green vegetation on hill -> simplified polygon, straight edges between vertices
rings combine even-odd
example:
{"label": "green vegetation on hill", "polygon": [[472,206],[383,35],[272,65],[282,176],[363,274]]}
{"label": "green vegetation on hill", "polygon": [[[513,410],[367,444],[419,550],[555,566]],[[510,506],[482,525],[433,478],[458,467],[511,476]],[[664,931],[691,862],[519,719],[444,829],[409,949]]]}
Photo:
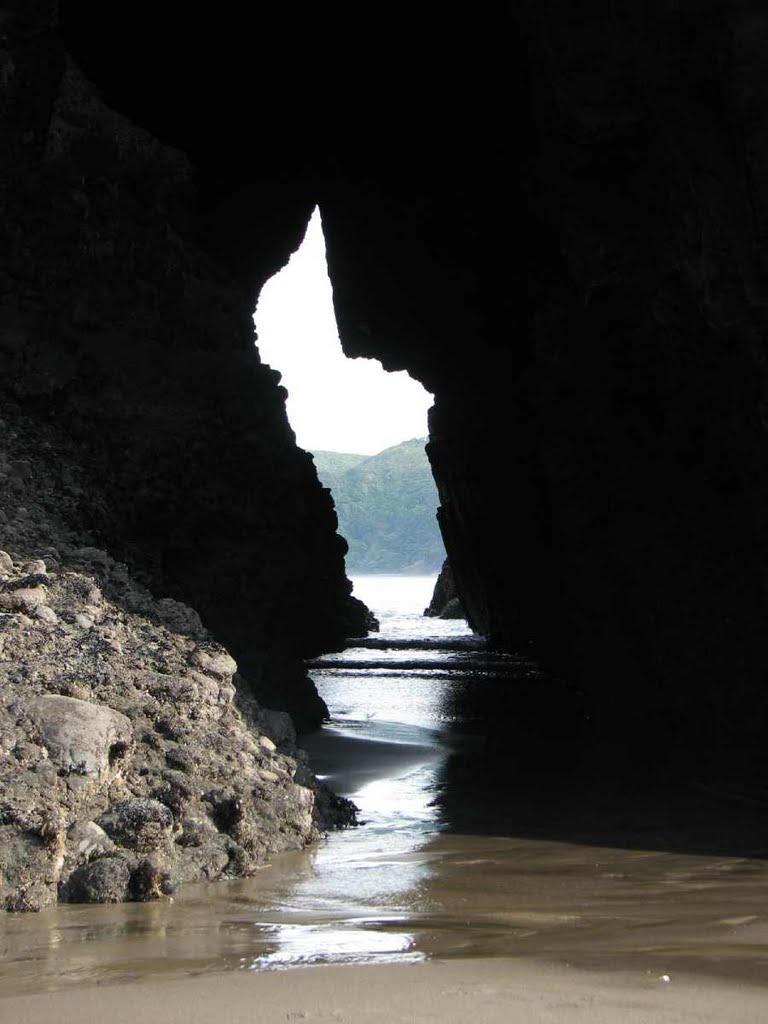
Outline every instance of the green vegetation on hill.
{"label": "green vegetation on hill", "polygon": [[318,476],[326,487],[332,487],[331,479],[335,484],[339,477],[354,467],[371,457],[361,454],[343,453],[324,451],[312,452]]}
{"label": "green vegetation on hill", "polygon": [[435,516],[439,500],[424,447],[426,439],[413,439],[371,456],[319,451],[312,452],[319,479],[332,493],[339,522],[339,531],[349,544],[346,566],[349,573],[423,574],[438,572],[446,555]]}

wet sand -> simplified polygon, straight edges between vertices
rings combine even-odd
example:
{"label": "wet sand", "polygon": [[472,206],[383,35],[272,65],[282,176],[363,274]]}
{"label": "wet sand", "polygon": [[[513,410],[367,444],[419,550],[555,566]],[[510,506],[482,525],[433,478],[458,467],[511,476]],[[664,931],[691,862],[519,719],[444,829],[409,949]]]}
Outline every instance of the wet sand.
{"label": "wet sand", "polygon": [[[605,1020],[768,1021],[768,861],[747,854],[737,838],[756,839],[750,816],[724,830],[734,849],[725,855],[718,843],[667,844],[656,827],[638,831],[638,804],[631,815],[635,842],[623,846],[530,835],[408,830],[404,836],[393,827],[406,811],[399,803],[395,817],[386,817],[390,797],[385,787],[384,809],[377,809],[372,825],[334,836],[319,848],[282,856],[252,879],[184,887],[174,901],[110,906],[63,906],[35,915],[10,916],[0,922],[0,1021],[88,1021],[107,1012],[116,1021],[135,1019],[138,1005],[148,1020],[386,1020],[391,999],[404,1000],[401,1020],[462,1020],[473,998],[486,1016],[473,1012],[473,1020],[525,1020],[578,1021],[584,1008],[605,1007]],[[426,744],[372,742],[331,729],[315,737],[313,754],[343,793],[374,777],[379,788],[397,784],[400,774],[436,755]],[[468,806],[487,819],[473,790]],[[256,1000],[259,1015],[247,1015],[250,1000]],[[639,1016],[627,1017],[625,1007],[635,1007]]]}
{"label": "wet sand", "polygon": [[374,741],[344,734],[341,730],[328,726],[319,732],[301,738],[301,744],[309,754],[312,764],[317,766],[322,776],[339,795],[354,797],[355,793],[371,781],[403,776],[411,768],[440,758],[441,753],[434,743],[428,745],[423,743]]}
{"label": "wet sand", "polygon": [[433,961],[424,965],[367,967],[341,966],[203,976],[180,980],[90,988],[0,1000],[0,1021],[6,1024],[132,1024],[142,1020],[160,1024],[200,1024],[217,1021],[233,1024],[283,1024],[290,1022],[369,1024],[376,1022],[424,1022],[497,1024],[618,1024],[715,1024],[763,1024],[768,1016],[768,990],[742,985],[701,980],[693,977],[674,977],[667,982],[649,975],[592,973],[520,960]]}

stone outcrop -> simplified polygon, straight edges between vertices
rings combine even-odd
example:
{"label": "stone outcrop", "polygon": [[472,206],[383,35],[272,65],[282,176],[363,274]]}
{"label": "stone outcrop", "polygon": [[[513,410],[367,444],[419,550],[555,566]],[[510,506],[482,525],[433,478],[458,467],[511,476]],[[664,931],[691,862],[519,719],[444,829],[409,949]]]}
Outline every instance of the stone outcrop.
{"label": "stone outcrop", "polygon": [[446,558],[437,579],[429,606],[424,610],[424,615],[430,617],[437,617],[445,619],[465,619],[466,615],[463,608],[450,564]]}
{"label": "stone outcrop", "polygon": [[[349,585],[344,573],[345,542],[338,536],[332,502],[317,480],[310,456],[298,449],[286,417],[279,373],[260,363],[252,323],[255,292],[233,282],[202,249],[189,225],[195,205],[194,173],[188,159],[107,107],[52,33],[53,4],[39,4],[4,21],[6,52],[0,197],[5,242],[0,263],[0,400],[8,434],[23,436],[0,470],[5,518],[30,505],[23,495],[43,482],[60,520],[82,538],[132,566],[155,591],[193,605],[221,640],[231,647],[264,699],[296,712],[304,728],[319,724],[325,711],[307,678],[290,691],[273,682],[300,658],[342,646],[347,629]],[[29,522],[27,547],[16,548],[29,558],[46,538]],[[303,223],[299,216],[285,253],[300,242]],[[30,82],[34,82],[35,118],[29,113]]]}
{"label": "stone outcrop", "polygon": [[[392,368],[406,367],[436,393],[428,450],[440,491],[442,532],[471,625],[506,648],[536,652],[555,673],[579,682],[589,699],[586,736],[634,758],[652,742],[655,759],[673,756],[681,771],[716,775],[734,770],[765,779],[763,739],[768,721],[766,604],[766,268],[768,90],[760,52],[768,39],[768,14],[752,2],[629,3],[581,7],[555,2],[515,5],[500,53],[491,39],[453,39],[459,51],[478,44],[485,69],[473,86],[434,60],[431,79],[449,84],[417,134],[422,107],[399,133],[408,135],[408,160],[327,188],[321,206],[342,341],[349,355],[379,356]],[[401,91],[417,90],[423,69],[406,62]],[[449,83],[466,91],[456,104]],[[354,138],[357,160],[366,144]]]}
{"label": "stone outcrop", "polygon": [[[588,693],[590,734],[689,754],[686,764],[715,773],[739,758],[748,772],[764,771],[767,647],[765,355],[768,93],[764,69],[768,16],[757,0],[698,0],[576,5],[564,0],[517,4],[498,17],[431,20],[422,31],[392,7],[374,35],[351,42],[347,12],[322,9],[305,17],[228,2],[183,15],[147,1],[98,5],[72,0],[43,0],[10,13],[2,25],[2,215],[7,242],[0,282],[2,388],[52,441],[50,465],[76,466],[80,495],[63,479],[61,516],[137,570],[162,594],[197,607],[255,681],[274,679],[277,662],[299,705],[309,696],[291,677],[297,656],[339,641],[346,593],[331,509],[292,443],[275,374],[257,363],[247,322],[260,286],[294,249],[313,204],[320,204],[344,350],[408,370],[435,393],[429,452],[440,492],[442,532],[470,623],[502,646],[533,651]],[[306,90],[280,87],[292,70],[306,81]],[[29,465],[9,468],[22,484]]]}
{"label": "stone outcrop", "polygon": [[[37,910],[56,901],[101,902],[150,899],[171,893],[180,882],[251,874],[274,852],[304,847],[328,827],[354,821],[352,807],[319,787],[298,748],[288,714],[260,709],[239,674],[234,659],[214,641],[191,608],[154,599],[103,551],[79,551],[82,572],[54,570],[41,561],[21,565],[0,552],[0,809],[0,907],[9,910]],[[122,607],[105,599],[99,582],[109,579],[122,582]]]}

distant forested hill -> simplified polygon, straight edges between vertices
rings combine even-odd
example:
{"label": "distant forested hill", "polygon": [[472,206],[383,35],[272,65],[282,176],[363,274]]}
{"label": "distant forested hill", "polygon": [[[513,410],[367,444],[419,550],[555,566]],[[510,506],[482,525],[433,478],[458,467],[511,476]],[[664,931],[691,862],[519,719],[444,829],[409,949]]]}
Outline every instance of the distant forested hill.
{"label": "distant forested hill", "polygon": [[374,456],[318,451],[312,452],[320,481],[332,491],[339,522],[339,531],[350,545],[346,561],[348,573],[428,574],[439,570],[446,555],[435,516],[439,500],[424,448],[426,439],[415,439],[387,449]]}

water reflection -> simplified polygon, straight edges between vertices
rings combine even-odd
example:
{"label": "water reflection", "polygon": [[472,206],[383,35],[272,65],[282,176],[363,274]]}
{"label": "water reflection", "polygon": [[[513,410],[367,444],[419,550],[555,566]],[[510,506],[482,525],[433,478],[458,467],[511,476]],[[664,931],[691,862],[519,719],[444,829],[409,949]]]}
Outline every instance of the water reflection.
{"label": "water reflection", "polygon": [[[322,675],[318,684],[329,696],[341,689],[350,699],[329,728],[305,741],[316,768],[340,794],[350,797],[358,805],[363,823],[360,828],[330,837],[314,856],[312,877],[305,878],[292,890],[283,908],[292,915],[306,914],[308,922],[275,924],[272,933],[275,946],[267,955],[254,959],[254,966],[286,966],[298,963],[345,962],[406,962],[425,958],[423,951],[414,948],[415,936],[401,925],[429,912],[425,894],[432,874],[431,862],[421,852],[441,823],[435,796],[438,775],[451,749],[441,743],[438,730],[415,724],[414,717],[424,721],[425,713],[411,716],[412,721],[393,721],[375,714],[388,706],[386,696],[368,705],[355,703],[360,695],[349,693],[343,677],[337,674],[326,689]],[[433,690],[428,702],[434,706],[430,719],[439,718],[440,697]],[[318,915],[334,919],[317,926]]]}
{"label": "water reflection", "polygon": [[274,932],[276,937],[276,947],[274,951],[256,958],[248,966],[252,969],[282,968],[309,964],[334,963],[415,962],[425,959],[424,954],[413,950],[414,938],[412,934],[397,929],[408,918],[390,917],[341,921],[326,925],[296,925],[286,924],[263,927]]}

